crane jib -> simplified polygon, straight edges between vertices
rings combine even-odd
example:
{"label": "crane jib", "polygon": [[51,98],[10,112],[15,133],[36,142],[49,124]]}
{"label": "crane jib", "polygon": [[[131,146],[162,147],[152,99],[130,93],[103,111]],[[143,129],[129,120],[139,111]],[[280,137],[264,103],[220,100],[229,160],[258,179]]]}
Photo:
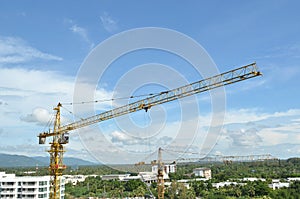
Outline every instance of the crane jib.
{"label": "crane jib", "polygon": [[[56,130],[55,135],[60,134],[83,127],[103,121],[111,119],[116,117],[141,110],[147,111],[153,106],[161,104],[196,94],[214,89],[223,86],[255,77],[261,75],[257,68],[256,63],[253,63],[221,74],[212,77],[189,84],[172,90],[162,92],[158,94],[135,102],[113,109],[99,114],[61,127]],[[46,137],[53,136],[53,133],[44,133],[39,136]]]}

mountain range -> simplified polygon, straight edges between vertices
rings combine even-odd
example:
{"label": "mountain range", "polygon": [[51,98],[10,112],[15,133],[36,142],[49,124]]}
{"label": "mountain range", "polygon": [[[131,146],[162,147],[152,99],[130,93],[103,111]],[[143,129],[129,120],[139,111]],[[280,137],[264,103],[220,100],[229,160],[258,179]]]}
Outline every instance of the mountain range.
{"label": "mountain range", "polygon": [[[0,153],[0,167],[34,167],[38,165],[39,166],[48,166],[50,161],[48,157],[37,156],[35,157],[30,157],[22,155],[16,155],[4,154]],[[68,157],[64,157],[63,161],[65,162],[63,163],[69,166],[85,166],[96,165],[95,163],[84,160],[77,158]]]}

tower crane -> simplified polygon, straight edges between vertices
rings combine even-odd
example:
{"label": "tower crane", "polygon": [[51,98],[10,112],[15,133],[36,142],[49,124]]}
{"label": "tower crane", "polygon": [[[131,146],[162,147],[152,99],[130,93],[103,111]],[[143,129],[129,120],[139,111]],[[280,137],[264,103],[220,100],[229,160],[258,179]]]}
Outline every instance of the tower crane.
{"label": "tower crane", "polygon": [[[161,146],[158,150],[158,155],[157,160],[152,160],[151,163],[152,166],[157,165],[157,189],[158,199],[164,199],[164,176],[165,172],[164,163],[167,162],[171,162],[176,165],[179,162],[183,163],[186,162],[201,162],[199,161],[208,162],[222,162],[226,165],[230,164],[233,162],[243,162],[262,161],[277,160],[279,159],[275,157],[270,154],[248,155],[241,155],[233,156],[235,155],[227,156],[220,156],[222,155],[204,157],[198,158],[191,158],[187,157],[187,158],[183,157],[179,158],[166,160],[162,161],[162,152],[172,152],[184,154],[188,154],[190,152],[173,150],[166,149],[162,149]],[[195,153],[193,152],[189,154],[195,154],[199,155],[199,153]],[[141,164],[135,164],[137,165],[135,166],[139,165]],[[145,164],[145,162],[142,163]]]}
{"label": "tower crane", "polygon": [[[148,111],[151,107],[178,99],[214,89],[222,86],[231,84],[248,79],[262,75],[257,69],[256,62],[248,65],[205,79],[180,87],[172,90],[166,91],[160,93],[132,103],[118,107],[108,111],[65,125],[61,125],[60,113],[61,103],[60,103],[53,109],[56,111],[56,115],[53,130],[48,132],[39,133],[39,144],[45,144],[47,137],[52,137],[51,145],[48,151],[50,155],[50,162],[49,169],[51,178],[50,183],[50,199],[60,199],[60,184],[62,173],[67,167],[63,164],[64,145],[69,142],[69,131],[75,130],[87,126],[103,121],[123,115],[142,110]],[[163,193],[158,195],[163,199]]]}

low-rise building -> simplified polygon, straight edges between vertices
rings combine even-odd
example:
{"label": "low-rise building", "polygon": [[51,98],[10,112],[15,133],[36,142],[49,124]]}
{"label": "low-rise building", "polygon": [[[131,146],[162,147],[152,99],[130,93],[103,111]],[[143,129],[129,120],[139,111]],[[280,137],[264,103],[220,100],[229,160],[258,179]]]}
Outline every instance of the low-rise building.
{"label": "low-rise building", "polygon": [[243,181],[248,181],[252,182],[257,181],[263,181],[263,182],[267,180],[263,178],[250,177],[246,177],[241,180]]}
{"label": "low-rise building", "polygon": [[[167,174],[171,173],[175,173],[176,171],[176,164],[175,162],[171,164],[166,164],[164,165],[163,178],[165,179],[169,179],[169,175]],[[158,172],[158,165],[152,165],[152,173],[153,173],[157,174]]]}
{"label": "low-rise building", "polygon": [[288,187],[290,186],[290,183],[288,182],[282,182],[278,181],[280,182],[272,182],[272,184],[267,185],[274,190],[277,189]]}
{"label": "low-rise building", "polygon": [[68,183],[73,183],[71,184],[75,185],[79,182],[84,182],[87,176],[83,175],[64,175],[66,185]]}
{"label": "low-rise building", "polygon": [[104,180],[116,180],[123,181],[124,178],[127,178],[131,175],[129,174],[111,174],[109,175],[105,175],[101,176],[101,179]]}
{"label": "low-rise building", "polygon": [[211,173],[211,169],[209,168],[196,168],[194,169],[193,170],[193,174],[195,174],[195,176],[199,177],[203,177],[207,179],[211,179],[212,178]]}
{"label": "low-rise building", "polygon": [[[176,171],[176,163],[171,163],[173,164],[165,164],[164,167],[164,172],[167,174],[171,173],[175,173]],[[158,173],[158,165],[152,165],[152,172],[154,173]]]}
{"label": "low-rise building", "polygon": [[144,182],[149,183],[157,182],[157,173],[149,172],[139,172],[139,176],[141,176],[141,178]]}
{"label": "low-rise building", "polygon": [[228,181],[224,182],[212,183],[212,186],[218,189],[221,187],[229,186],[244,185],[243,183],[231,182]]}
{"label": "low-rise building", "polygon": [[287,179],[288,182],[296,181],[300,181],[300,177],[290,177],[288,178]]}

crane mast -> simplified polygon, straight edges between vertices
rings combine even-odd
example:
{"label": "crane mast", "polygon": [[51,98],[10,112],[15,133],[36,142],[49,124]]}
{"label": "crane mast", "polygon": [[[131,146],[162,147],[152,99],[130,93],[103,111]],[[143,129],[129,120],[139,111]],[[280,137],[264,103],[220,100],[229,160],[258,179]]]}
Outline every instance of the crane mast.
{"label": "crane mast", "polygon": [[158,153],[158,162],[157,167],[158,165],[157,181],[157,187],[158,199],[164,199],[164,165],[162,159],[162,148],[159,148]]}
{"label": "crane mast", "polygon": [[[49,167],[51,179],[51,188],[50,199],[60,199],[60,182],[63,170],[67,167],[63,163],[64,144],[68,144],[68,132],[74,130],[123,115],[142,110],[148,111],[151,107],[178,99],[196,94],[241,81],[262,75],[257,68],[256,63],[253,63],[206,79],[205,79],[171,90],[162,92],[153,96],[104,112],[63,126],[61,126],[60,119],[60,107],[63,106],[59,103],[54,109],[56,112],[56,119],[54,125],[53,131],[45,132],[39,134],[39,144],[45,144],[46,138],[49,137],[54,137],[49,150],[50,158],[50,165]],[[163,199],[163,189],[162,192],[162,197]],[[163,185],[163,178],[162,183]]]}
{"label": "crane mast", "polygon": [[60,176],[62,175],[62,171],[67,167],[63,164],[63,159],[64,147],[63,145],[64,143],[62,139],[62,135],[61,135],[57,133],[60,127],[60,110],[61,104],[59,103],[57,107],[54,108],[55,112],[56,110],[56,115],[54,124],[54,128],[53,133],[55,134],[53,137],[53,141],[49,144],[51,144],[50,150],[48,151],[50,155],[50,162],[49,169],[51,178],[50,185],[50,198],[56,199],[60,198]]}

